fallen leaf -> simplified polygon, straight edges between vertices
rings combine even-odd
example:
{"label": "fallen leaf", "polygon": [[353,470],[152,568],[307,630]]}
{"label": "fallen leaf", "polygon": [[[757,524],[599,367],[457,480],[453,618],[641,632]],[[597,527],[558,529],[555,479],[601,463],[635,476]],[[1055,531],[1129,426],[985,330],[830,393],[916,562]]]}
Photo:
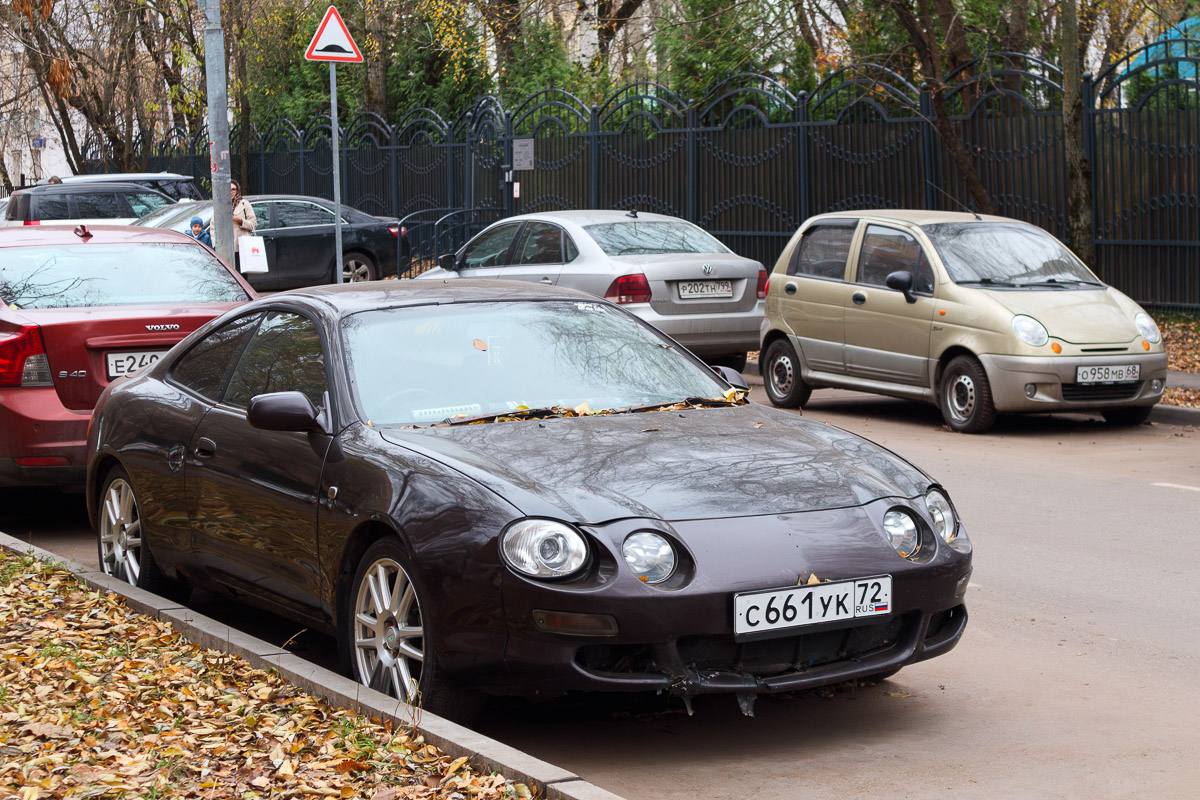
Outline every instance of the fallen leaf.
{"label": "fallen leaf", "polygon": [[487,343],[477,338],[473,342],[475,349],[486,352],[488,349]]}
{"label": "fallen leaf", "polygon": [[904,698],[911,697],[910,693],[903,691],[889,691],[884,693],[887,696],[895,698]]}
{"label": "fallen leaf", "polygon": [[807,584],[810,585],[818,584],[822,581],[820,581],[815,572],[808,577]]}

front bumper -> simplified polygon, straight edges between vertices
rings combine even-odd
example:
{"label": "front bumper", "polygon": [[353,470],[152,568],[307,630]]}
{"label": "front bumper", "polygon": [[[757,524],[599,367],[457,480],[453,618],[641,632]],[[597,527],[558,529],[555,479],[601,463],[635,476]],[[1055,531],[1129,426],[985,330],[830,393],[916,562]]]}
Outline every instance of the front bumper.
{"label": "front bumper", "polygon": [[650,304],[631,304],[623,307],[660,331],[674,339],[694,353],[703,357],[711,357],[743,353],[758,349],[760,330],[764,316],[764,301],[759,300],[751,310],[739,312],[672,314],[668,315],[656,313]]}
{"label": "front bumper", "polygon": [[[71,411],[62,405],[54,387],[23,387],[0,390],[0,486],[71,486],[84,484],[86,461],[86,438],[90,412]],[[30,466],[17,460],[52,460],[55,464],[48,466]]]}
{"label": "front bumper", "polygon": [[[1086,356],[1034,357],[994,355],[981,355],[980,360],[987,373],[995,406],[1001,412],[1050,412],[1153,405],[1161,399],[1168,371],[1166,352],[1154,353]],[[1140,376],[1137,382],[1085,385],[1076,383],[1076,367],[1108,365],[1140,364]],[[1026,394],[1027,385],[1034,385],[1032,397]]]}

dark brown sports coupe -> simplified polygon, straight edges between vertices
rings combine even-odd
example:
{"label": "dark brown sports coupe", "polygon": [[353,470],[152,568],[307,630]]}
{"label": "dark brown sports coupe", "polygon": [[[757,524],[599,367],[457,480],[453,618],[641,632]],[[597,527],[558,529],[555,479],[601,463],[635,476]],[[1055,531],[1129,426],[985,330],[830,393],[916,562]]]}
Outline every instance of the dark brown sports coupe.
{"label": "dark brown sports coupe", "polygon": [[104,570],[153,591],[185,593],[190,586],[217,589],[336,634],[344,666],[360,681],[450,717],[468,714],[480,692],[550,696],[570,690],[736,694],[747,711],[755,695],[883,675],[953,649],[967,624],[964,596],[971,571],[971,545],[944,489],[922,471],[868,440],[793,414],[745,402],[731,370],[718,374],[654,329],[612,304],[572,291],[535,285],[461,280],[312,288],[250,302],[206,325],[141,373],[109,386],[95,412],[89,438],[88,495]]}

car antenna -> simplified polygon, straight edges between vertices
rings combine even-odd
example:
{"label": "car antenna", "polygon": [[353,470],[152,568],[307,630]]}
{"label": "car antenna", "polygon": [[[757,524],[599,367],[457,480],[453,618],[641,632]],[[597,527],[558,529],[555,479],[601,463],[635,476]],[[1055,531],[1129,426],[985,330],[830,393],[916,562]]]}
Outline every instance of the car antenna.
{"label": "car antenna", "polygon": [[976,219],[982,221],[982,218],[977,211],[967,206],[961,201],[938,186],[926,178],[926,183],[958,205],[963,211],[974,215]]}
{"label": "car antenna", "polygon": [[627,212],[626,216],[636,219],[638,218],[636,207]]}

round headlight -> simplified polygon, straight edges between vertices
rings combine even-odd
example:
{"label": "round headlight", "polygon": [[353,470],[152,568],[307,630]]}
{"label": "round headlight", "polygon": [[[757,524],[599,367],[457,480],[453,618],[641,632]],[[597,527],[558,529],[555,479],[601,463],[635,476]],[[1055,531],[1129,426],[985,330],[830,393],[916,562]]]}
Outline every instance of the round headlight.
{"label": "round headlight", "polygon": [[624,559],[639,579],[647,583],[655,584],[666,580],[673,574],[676,564],[676,555],[669,541],[663,536],[650,532],[638,532],[627,537],[622,547]]}
{"label": "round headlight", "polygon": [[902,556],[907,558],[913,556],[919,548],[919,535],[916,523],[912,516],[904,511],[893,509],[885,514],[883,521],[883,527],[891,545]]}
{"label": "round headlight", "polygon": [[1161,338],[1161,334],[1158,327],[1152,318],[1144,312],[1139,312],[1135,317],[1135,324],[1140,334],[1147,340],[1153,343],[1159,342]]}
{"label": "round headlight", "polygon": [[1046,328],[1034,318],[1024,315],[1015,315],[1011,323],[1012,329],[1020,341],[1032,346],[1041,346],[1047,344],[1049,337]]}
{"label": "round headlight", "polygon": [[576,572],[586,564],[588,551],[586,543],[581,534],[570,526],[552,520],[536,519],[520,520],[508,527],[502,535],[501,548],[506,559],[513,568],[529,576],[539,578],[563,578]]}
{"label": "round headlight", "polygon": [[955,538],[957,531],[957,524],[953,510],[947,498],[941,491],[935,489],[928,492],[926,501],[935,532],[945,541],[949,543]]}

